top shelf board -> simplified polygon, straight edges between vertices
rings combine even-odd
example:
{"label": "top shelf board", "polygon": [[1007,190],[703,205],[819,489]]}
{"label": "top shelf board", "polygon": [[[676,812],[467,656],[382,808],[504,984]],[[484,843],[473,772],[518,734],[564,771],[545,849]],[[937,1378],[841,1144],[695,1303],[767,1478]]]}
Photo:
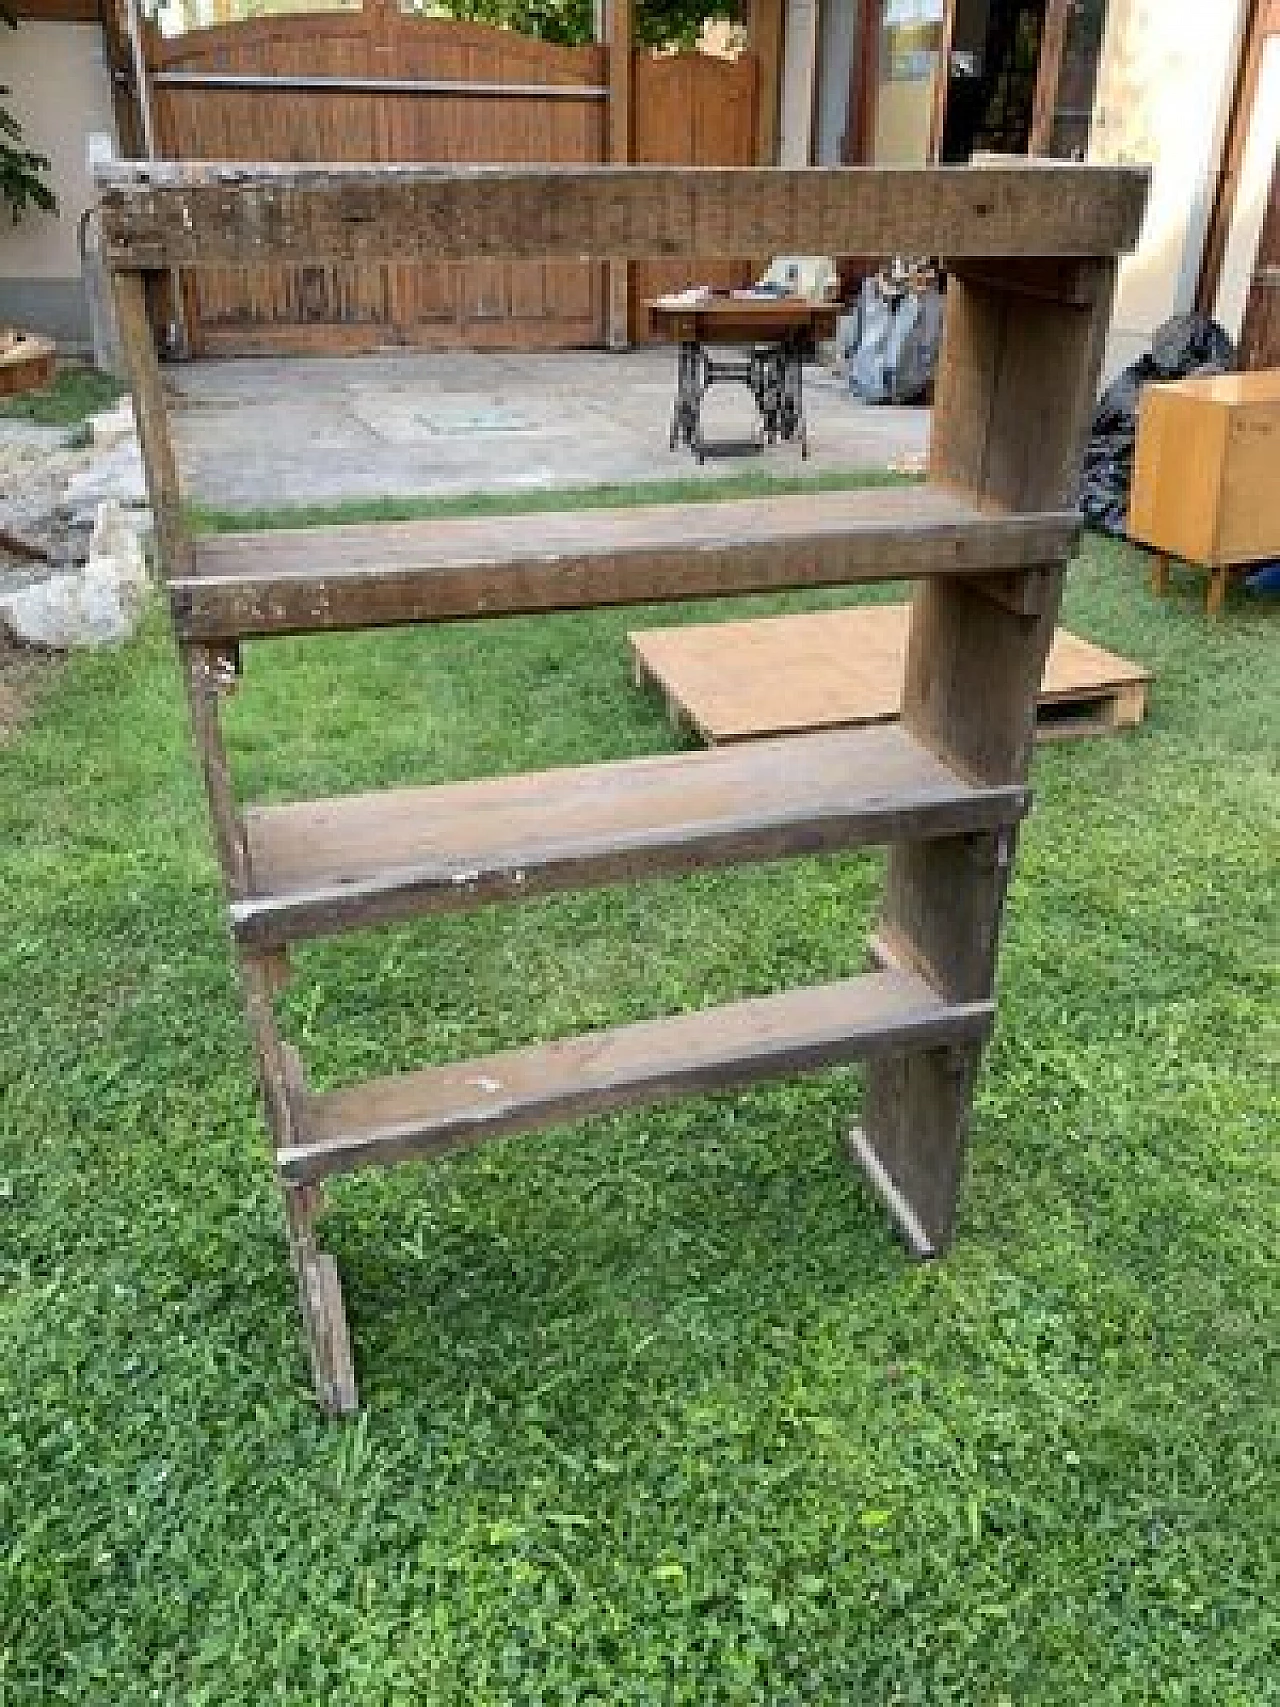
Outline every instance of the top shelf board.
{"label": "top shelf board", "polygon": [[105,260],[115,270],[367,262],[450,262],[482,258],[666,258],[704,261],[772,253],[936,254],[948,258],[1107,257],[1131,250],[1138,237],[1148,189],[1147,169],[1064,164],[926,168],[470,167],[173,163],[108,163],[98,174]]}

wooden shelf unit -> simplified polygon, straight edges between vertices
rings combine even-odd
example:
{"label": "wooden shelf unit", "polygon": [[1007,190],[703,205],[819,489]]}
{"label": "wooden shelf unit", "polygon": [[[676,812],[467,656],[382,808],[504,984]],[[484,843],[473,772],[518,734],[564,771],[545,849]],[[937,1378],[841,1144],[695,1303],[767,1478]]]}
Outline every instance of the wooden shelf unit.
{"label": "wooden shelf unit", "polygon": [[[1145,171],[1065,165],[903,170],[374,168],[192,165],[107,167],[100,178],[103,242],[134,394],[156,527],[272,1141],[317,1398],[328,1413],[350,1414],[359,1402],[337,1265],[315,1242],[320,1182],[331,1175],[632,1105],[865,1059],[866,1108],[850,1147],[915,1254],[938,1253],[951,1238],[977,1064],[991,1022],[999,925],[1025,793],[1037,690],[1076,533],[1074,490],[1096,390],[1118,256],[1135,242],[1146,198]],[[773,250],[944,254],[952,273],[926,486],[675,506],[190,538],[143,295],[145,274],[173,268],[514,257],[730,257]],[[781,738],[742,747],[256,808],[238,802],[219,725],[219,700],[240,678],[239,641],[251,637],[685,599],[903,577],[916,580],[900,725]],[[278,1025],[274,1005],[295,940],[567,889],[872,844],[890,847],[883,910],[864,976],[441,1066],[318,1095]]]}

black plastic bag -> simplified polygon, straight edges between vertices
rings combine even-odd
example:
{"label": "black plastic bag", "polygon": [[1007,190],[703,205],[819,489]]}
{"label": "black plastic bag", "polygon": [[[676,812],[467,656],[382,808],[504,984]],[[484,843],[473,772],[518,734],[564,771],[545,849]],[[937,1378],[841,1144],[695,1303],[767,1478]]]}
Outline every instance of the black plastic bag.
{"label": "black plastic bag", "polygon": [[1172,318],[1161,326],[1152,337],[1150,359],[1160,376],[1167,379],[1189,377],[1199,369],[1208,367],[1217,372],[1229,371],[1235,367],[1236,351],[1229,337],[1220,325],[1203,314],[1191,313]]}
{"label": "black plastic bag", "polygon": [[1121,372],[1104,391],[1096,407],[1090,440],[1084,456],[1079,506],[1088,524],[1115,536],[1125,533],[1141,392],[1146,384],[1230,371],[1235,367],[1236,351],[1222,327],[1201,314],[1185,314],[1170,319],[1153,334],[1151,350]]}
{"label": "black plastic bag", "polygon": [[865,402],[902,404],[920,401],[929,393],[936,369],[942,329],[942,295],[933,279],[904,284],[879,276],[865,280],[859,307],[859,337],[849,368],[850,390]]}

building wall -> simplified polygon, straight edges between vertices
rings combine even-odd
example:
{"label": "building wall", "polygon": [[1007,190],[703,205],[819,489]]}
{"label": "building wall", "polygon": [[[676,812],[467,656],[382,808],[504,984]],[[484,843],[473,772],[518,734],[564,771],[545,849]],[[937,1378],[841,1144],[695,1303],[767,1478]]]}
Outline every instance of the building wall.
{"label": "building wall", "polygon": [[89,309],[82,282],[77,232],[80,216],[95,196],[88,165],[88,137],[95,133],[115,136],[102,27],[95,23],[63,23],[23,19],[16,31],[0,30],[0,83],[11,88],[7,103],[23,127],[26,146],[50,156],[53,165],[47,179],[61,203],[57,216],[29,209],[17,226],[6,225],[0,238],[0,321],[48,332],[63,342],[82,347],[90,340]]}
{"label": "building wall", "polygon": [[1089,158],[1106,163],[1150,163],[1154,172],[1145,226],[1138,250],[1122,262],[1115,314],[1107,352],[1108,377],[1142,352],[1152,333],[1168,316],[1191,309],[1206,236],[1240,50],[1246,0],[1110,0],[1099,70]]}
{"label": "building wall", "polygon": [[844,160],[846,132],[851,123],[856,123],[856,114],[849,113],[852,66],[860,49],[858,7],[849,0],[821,0],[817,52],[817,82],[814,163],[820,165],[841,165]]}
{"label": "building wall", "polygon": [[788,167],[802,167],[811,164],[812,154],[818,32],[818,0],[788,0],[784,25],[782,86],[781,91],[779,164]]}
{"label": "building wall", "polygon": [[1280,146],[1280,33],[1265,42],[1235,197],[1234,207],[1214,312],[1233,339],[1240,339],[1244,316]]}

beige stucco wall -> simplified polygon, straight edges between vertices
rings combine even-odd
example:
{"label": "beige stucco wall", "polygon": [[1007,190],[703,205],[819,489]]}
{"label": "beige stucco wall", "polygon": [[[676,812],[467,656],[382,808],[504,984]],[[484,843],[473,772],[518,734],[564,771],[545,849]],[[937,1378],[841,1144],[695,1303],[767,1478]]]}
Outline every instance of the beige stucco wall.
{"label": "beige stucco wall", "polygon": [[94,132],[115,135],[101,27],[95,24],[71,24],[23,20],[16,31],[0,30],[0,82],[12,90],[7,102],[23,127],[27,146],[51,157],[53,169],[47,178],[62,204],[57,216],[29,210],[17,226],[0,224],[0,279],[78,281],[81,271],[77,242],[77,220],[94,195],[87,164],[87,137]]}
{"label": "beige stucco wall", "polygon": [[1114,321],[1107,354],[1108,376],[1141,353],[1154,329],[1165,319],[1192,306],[1210,213],[1240,47],[1245,0],[1110,0],[1098,79],[1089,157],[1109,163],[1150,162],[1153,174],[1147,217],[1139,249],[1122,263]]}
{"label": "beige stucco wall", "polygon": [[1266,212],[1277,155],[1280,150],[1280,36],[1271,36],[1265,42],[1235,197],[1233,213],[1214,313],[1233,338],[1239,338]]}

